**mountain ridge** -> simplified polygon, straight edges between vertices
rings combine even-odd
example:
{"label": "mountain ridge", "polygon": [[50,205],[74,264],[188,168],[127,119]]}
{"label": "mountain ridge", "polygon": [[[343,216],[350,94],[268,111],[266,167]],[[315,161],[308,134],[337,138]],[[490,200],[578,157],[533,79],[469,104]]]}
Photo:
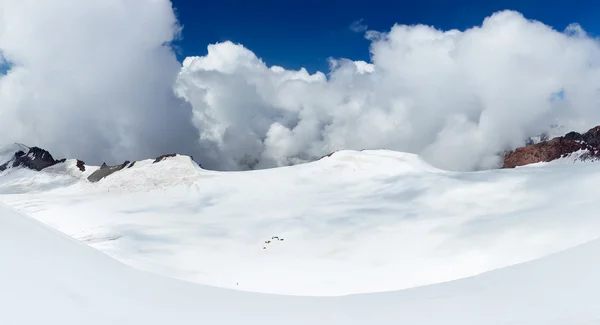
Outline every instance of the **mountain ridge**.
{"label": "mountain ridge", "polygon": [[573,131],[561,136],[548,140],[537,143],[527,145],[506,153],[502,168],[513,168],[537,163],[554,161],[563,158],[571,157],[575,161],[595,161],[600,159],[600,126],[597,126],[584,133],[580,133]]}
{"label": "mountain ridge", "polygon": [[[584,133],[572,132],[550,139],[542,137],[536,142],[529,141],[522,146],[505,153],[501,169],[507,169],[544,162],[549,162],[569,157],[573,157],[573,161],[593,161],[600,160],[600,126],[596,126]],[[100,167],[87,165],[84,161],[77,159],[69,159],[65,158],[55,159],[49,151],[36,146],[30,147],[20,143],[16,143],[0,151],[0,172],[15,168],[25,168],[37,171],[41,171],[49,167],[64,163],[68,160],[75,160],[75,164],[81,172],[85,172],[87,167],[97,168],[86,179],[91,183],[96,183],[109,176],[125,169],[131,168],[141,161],[133,161],[125,160],[122,164],[110,165],[103,163]],[[155,164],[177,156],[183,156],[188,157],[202,169],[202,165],[194,161],[193,157],[170,152],[150,159]],[[335,150],[315,160],[316,161],[331,157],[344,150]]]}

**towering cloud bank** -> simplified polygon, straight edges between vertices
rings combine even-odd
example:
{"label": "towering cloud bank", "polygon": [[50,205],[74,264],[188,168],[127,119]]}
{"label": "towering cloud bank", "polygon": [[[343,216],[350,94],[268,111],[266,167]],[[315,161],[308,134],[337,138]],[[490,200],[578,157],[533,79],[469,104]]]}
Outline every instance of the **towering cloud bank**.
{"label": "towering cloud bank", "polygon": [[17,141],[46,148],[59,156],[78,157],[87,161],[135,159],[154,156],[159,152],[180,151],[190,153],[196,149],[198,134],[191,122],[191,108],[185,101],[176,97],[172,90],[181,66],[167,45],[180,30],[169,0],[59,0],[47,1],[25,0],[0,0],[0,50],[5,61],[10,62],[11,70],[4,76],[0,76],[0,142],[5,143]]}
{"label": "towering cloud bank", "polygon": [[560,32],[508,10],[486,18],[480,26],[463,31],[441,31],[432,27],[396,25],[386,32],[366,31],[371,43],[371,62],[332,59],[330,72],[311,74],[268,65],[242,45],[226,42],[209,45],[207,55],[187,58],[181,68],[167,45],[179,29],[169,0],[58,0],[50,2],[23,0],[0,0],[0,54],[13,67],[6,76],[0,76],[0,141],[19,141],[46,147],[61,156],[77,156],[91,161],[137,159],[175,151],[191,154],[206,167],[217,169],[265,168],[310,161],[337,149],[365,149],[384,148],[417,153],[438,167],[459,170],[469,170],[499,166],[502,152],[522,145],[526,138],[547,131],[584,131],[600,122],[600,45],[575,24]]}
{"label": "towering cloud bank", "polygon": [[566,129],[582,130],[600,123],[600,112],[597,108],[600,101],[600,45],[575,25],[560,33],[538,22],[530,21],[516,12],[504,11],[485,19],[482,26],[463,31],[441,31],[431,27],[396,25],[387,33],[367,32],[366,36],[371,40],[371,63],[334,60],[328,77],[320,73],[310,75],[303,71],[289,71],[279,67],[269,67],[243,46],[230,43],[211,45],[206,56],[186,58],[178,83],[178,90],[193,106],[195,123],[204,141],[217,144],[224,158],[233,164],[255,164],[259,167],[282,165],[313,159],[336,149],[386,148],[417,153],[435,165],[449,169],[468,170],[498,166],[501,151],[522,145],[525,138],[550,130],[552,125],[559,125]]}

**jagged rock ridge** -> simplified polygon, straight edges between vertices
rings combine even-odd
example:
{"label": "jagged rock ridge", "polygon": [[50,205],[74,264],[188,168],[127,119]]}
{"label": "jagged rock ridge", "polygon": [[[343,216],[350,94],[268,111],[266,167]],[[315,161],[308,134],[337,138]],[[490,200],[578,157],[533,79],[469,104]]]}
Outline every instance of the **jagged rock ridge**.
{"label": "jagged rock ridge", "polygon": [[[24,149],[22,150],[17,150],[8,161],[4,162],[0,161],[0,172],[4,171],[10,168],[16,168],[20,167],[38,171],[57,164],[66,162],[66,159],[61,159],[57,160],[47,151],[38,147],[28,147],[18,143],[18,147]],[[125,168],[132,168],[136,162],[125,161],[125,162],[119,165],[109,166],[105,163],[97,170],[90,174],[87,178],[87,180],[93,183],[97,182]],[[170,154],[162,155],[156,158],[153,163],[158,163],[178,154]],[[86,171],[86,167],[84,162],[80,160],[76,160],[76,167],[82,172]],[[26,154],[24,150],[28,152]]]}
{"label": "jagged rock ridge", "polygon": [[153,163],[157,163],[166,159],[170,157],[174,157],[178,154],[173,153],[172,154],[168,154],[162,155],[156,158]]}
{"label": "jagged rock ridge", "polygon": [[[137,161],[129,162],[131,161],[126,161],[119,165],[108,166],[105,162],[99,169],[88,176],[88,181],[95,183],[123,169],[133,167]],[[174,154],[170,154],[162,155],[156,158],[152,163],[157,163],[162,161],[170,157],[174,157],[178,154],[172,153]]]}
{"label": "jagged rock ridge", "polygon": [[114,173],[121,170],[131,164],[130,163],[129,161],[125,161],[123,164],[119,165],[109,166],[105,163],[102,164],[100,168],[88,176],[87,180],[93,183],[97,182],[104,178],[109,176]]}
{"label": "jagged rock ridge", "polygon": [[577,152],[582,152],[578,159],[583,161],[600,159],[600,126],[597,126],[582,134],[575,132],[569,132],[564,136],[518,148],[515,150],[506,154],[504,160],[503,168],[512,168],[525,165],[542,162],[549,162],[560,158],[564,158]]}
{"label": "jagged rock ridge", "polygon": [[11,160],[3,163],[0,167],[0,171],[4,171],[9,168],[23,167],[38,171],[40,171],[43,169],[66,161],[66,159],[55,160],[49,152],[45,150],[38,147],[30,147],[27,153],[21,150],[16,152]]}

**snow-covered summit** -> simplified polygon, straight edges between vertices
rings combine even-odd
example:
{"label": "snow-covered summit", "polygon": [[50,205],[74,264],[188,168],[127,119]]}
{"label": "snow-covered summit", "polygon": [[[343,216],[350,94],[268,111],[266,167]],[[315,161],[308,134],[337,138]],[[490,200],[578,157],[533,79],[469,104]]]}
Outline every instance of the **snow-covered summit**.
{"label": "snow-covered summit", "polygon": [[[194,183],[204,176],[211,173],[204,170],[188,156],[182,155],[171,155],[160,159],[149,159],[126,164],[112,173],[91,185],[91,188],[98,188],[104,190],[145,191],[180,186],[188,186]],[[103,170],[99,167],[95,167],[94,172]],[[92,173],[87,179],[94,176]]]}
{"label": "snow-covered summit", "polygon": [[360,151],[350,150],[341,150],[332,153],[315,162],[305,164],[311,168],[320,168],[324,167],[333,168],[353,168],[356,170],[377,169],[379,170],[392,169],[396,172],[444,172],[432,166],[416,154],[386,150],[364,150]]}
{"label": "snow-covered summit", "polygon": [[[436,173],[445,172],[430,165],[419,156],[414,154],[384,150],[365,150],[361,151],[347,150],[337,151],[318,160],[313,162],[295,166],[284,167],[271,170],[260,170],[249,172],[236,172],[222,173],[204,170],[189,156],[174,154],[164,155],[156,158],[130,162],[126,161],[122,164],[111,166],[104,164],[100,166],[85,165],[82,161],[74,159],[53,160],[48,152],[42,149],[14,145],[6,148],[0,158],[9,160],[4,164],[10,166],[17,156],[23,155],[21,148],[26,152],[39,151],[52,159],[48,165],[40,169],[31,168],[27,165],[15,165],[15,167],[22,167],[26,170],[17,169],[5,174],[0,185],[0,190],[16,182],[20,184],[38,181],[44,183],[55,177],[61,186],[68,184],[77,184],[91,188],[106,190],[141,191],[148,191],[160,188],[195,184],[201,178],[224,174],[262,174],[267,175],[283,173],[285,178],[288,173],[311,171],[316,174],[329,170],[335,170],[335,174],[350,172],[368,171],[386,174],[431,172]],[[38,176],[31,170],[41,171]],[[31,156],[34,154],[28,153],[23,156]],[[36,186],[31,186],[32,191]],[[357,173],[357,177],[363,174]]]}
{"label": "snow-covered summit", "polygon": [[[326,296],[405,289],[459,279],[506,266],[532,260],[600,237],[600,221],[596,213],[600,196],[594,189],[600,180],[600,164],[557,165],[543,168],[504,169],[466,173],[444,171],[432,167],[416,155],[385,150],[342,150],[314,162],[282,168],[241,172],[220,172],[204,170],[188,156],[172,155],[124,164],[115,172],[92,183],[88,179],[102,167],[85,165],[82,172],[76,160],[67,160],[37,172],[26,168],[13,169],[0,175],[0,200],[35,218],[136,268],[171,277],[214,286],[267,293]],[[286,241],[271,241],[275,236]]]}
{"label": "snow-covered summit", "polygon": [[43,149],[36,147],[28,147],[21,144],[13,144],[15,145],[5,147],[0,150],[0,162],[0,173],[8,169],[13,168],[24,167],[33,170],[39,171],[43,169],[65,161],[65,159],[59,160],[55,160],[49,152]]}
{"label": "snow-covered summit", "polygon": [[[150,190],[159,187],[184,184],[200,170],[200,166],[189,157],[175,154],[165,155],[152,159],[131,162],[127,161],[120,165],[112,166],[90,166],[77,159],[54,159],[48,151],[37,147],[29,147],[19,144],[15,144],[0,148],[0,176],[2,180],[0,184],[0,189],[8,187],[18,192],[30,190],[35,192],[37,183],[40,188],[47,189],[54,187],[51,183],[54,178],[58,186],[102,182],[101,188],[120,187],[131,190]],[[123,175],[111,181],[106,181],[106,178],[117,172]]]}
{"label": "snow-covered summit", "polygon": [[[600,237],[600,221],[596,213],[600,196],[594,189],[600,180],[600,165],[590,164],[461,173],[435,169],[416,155],[383,150],[347,151],[336,152],[315,162],[280,168],[242,172],[220,172],[204,170],[188,157],[178,155],[132,163],[93,184],[86,178],[100,168],[87,166],[83,173],[72,160],[38,171],[19,169],[0,177],[0,200],[134,267],[167,276],[208,285],[267,293],[327,296],[402,289],[454,280],[538,258]],[[286,240],[268,242],[275,236]]]}

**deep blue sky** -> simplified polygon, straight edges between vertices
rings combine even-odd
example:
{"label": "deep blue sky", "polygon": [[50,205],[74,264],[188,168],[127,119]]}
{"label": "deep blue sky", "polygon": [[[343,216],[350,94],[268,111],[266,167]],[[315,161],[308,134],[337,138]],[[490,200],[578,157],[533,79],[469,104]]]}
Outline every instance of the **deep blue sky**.
{"label": "deep blue sky", "polygon": [[254,52],[269,65],[277,65],[295,69],[306,67],[311,73],[317,70],[326,72],[328,68],[327,57],[343,57],[355,60],[369,60],[368,41],[364,39],[363,34],[353,32],[348,28],[352,22],[360,19],[372,29],[386,31],[395,23],[408,24],[423,23],[445,29],[457,28],[462,30],[480,24],[484,18],[496,11],[504,9],[512,9],[523,13],[527,18],[539,20],[561,31],[570,23],[579,22],[584,29],[592,34],[600,34],[600,1],[564,0],[453,0],[417,0],[409,1],[375,0],[358,1],[350,0],[172,0],[183,29],[183,39],[175,44],[179,47],[178,57],[206,54],[207,44],[228,40],[242,44]]}

